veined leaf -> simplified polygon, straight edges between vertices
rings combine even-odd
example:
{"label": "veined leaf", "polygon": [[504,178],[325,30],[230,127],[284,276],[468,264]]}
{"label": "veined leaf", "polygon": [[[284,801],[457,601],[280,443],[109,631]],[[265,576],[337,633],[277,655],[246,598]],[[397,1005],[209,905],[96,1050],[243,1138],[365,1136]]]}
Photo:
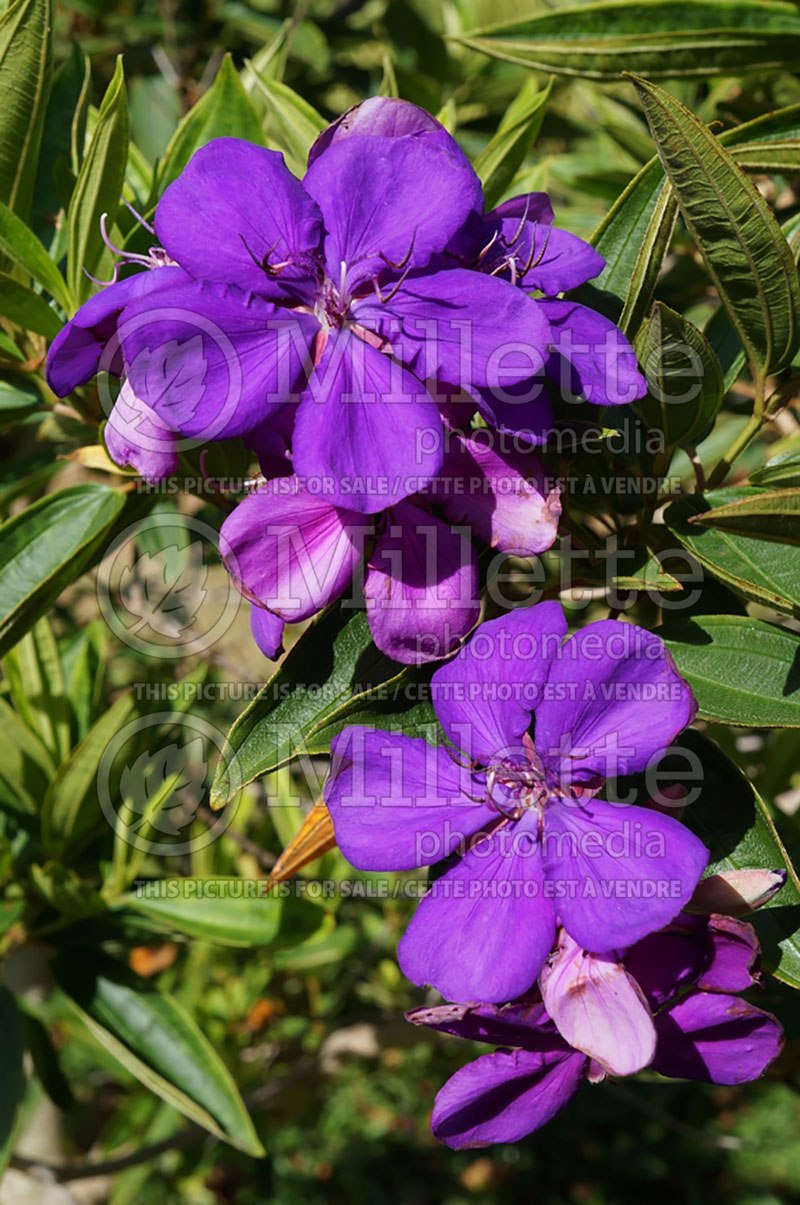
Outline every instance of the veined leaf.
{"label": "veined leaf", "polygon": [[194,153],[213,139],[220,137],[236,137],[261,145],[263,141],[260,120],[228,53],[224,57],[212,85],[179,124],[167,148],[158,178],[159,194],[181,174]]}
{"label": "veined leaf", "polygon": [[[156,922],[158,928],[223,945],[239,947],[262,947],[268,945],[277,935],[280,924],[282,901],[279,895],[266,892],[266,884],[229,877],[215,876],[208,880],[198,877],[160,880],[145,884],[143,890],[121,896],[114,904],[131,908]],[[247,892],[252,886],[256,892]]]}
{"label": "veined leaf", "polygon": [[627,288],[623,310],[619,320],[619,326],[630,338],[639,331],[653,297],[664,259],[669,249],[677,219],[678,207],[670,182],[665,181],[653,207]]}
{"label": "veined leaf", "polygon": [[94,273],[104,252],[100,222],[102,214],[107,212],[109,230],[117,212],[124,182],[129,140],[129,125],[123,66],[119,56],[114,75],[103,98],[92,140],[80,170],[67,214],[67,283],[76,305],[86,299],[93,287],[86,273]]}
{"label": "veined leaf", "polygon": [[[800,545],[800,488],[791,488],[771,491],[756,488],[747,491],[737,490],[735,497],[695,516],[694,522],[704,527],[709,527],[758,540],[774,541],[784,545]],[[729,492],[721,491],[716,494],[717,501]]]}
{"label": "veined leaf", "polygon": [[0,203],[0,255],[8,258],[46,289],[65,311],[70,311],[70,299],[66,284],[59,270],[40,241],[24,222],[6,206]]}
{"label": "veined leaf", "polygon": [[233,1079],[216,1051],[178,1001],[110,959],[94,953],[91,960],[62,958],[53,966],[56,979],[78,1016],[101,1045],[144,1085],[199,1125],[256,1158],[265,1153]]}
{"label": "veined leaf", "polygon": [[775,372],[789,362],[800,341],[800,290],[793,255],[767,204],[710,130],[668,93],[645,79],[633,78],[660,155],[673,186],[683,214],[756,374]]}
{"label": "veined leaf", "polygon": [[486,209],[491,209],[500,201],[539,133],[552,88],[552,78],[543,89],[539,89],[533,77],[528,77],[517,95],[503,115],[497,130],[487,146],[474,160],[474,168],[482,182]]}
{"label": "veined leaf", "polygon": [[655,302],[651,316],[640,331],[635,344],[638,359],[649,385],[649,394],[634,405],[650,428],[662,431],[668,448],[681,444],[691,444],[712,425],[723,399],[723,378],[719,361],[702,333],[689,321],[660,302]]}
{"label": "veined leaf", "polygon": [[749,480],[754,485],[773,488],[800,487],[800,452],[782,454],[774,458],[761,468],[751,474]]}
{"label": "veined leaf", "polygon": [[255,74],[256,85],[269,104],[264,121],[264,129],[270,134],[275,131],[281,144],[287,152],[289,166],[295,174],[301,175],[305,172],[309,150],[326,123],[317,111],[302,97],[281,81]]}
{"label": "veined leaf", "polygon": [[0,199],[24,219],[29,214],[37,168],[45,113],[52,80],[52,31],[53,13],[52,0],[15,0],[0,18]]}
{"label": "veined leaf", "polygon": [[635,2],[608,1],[578,4],[507,21],[458,35],[454,39],[473,49],[504,60],[541,70],[593,79],[616,79],[623,70],[639,72],[651,78],[703,77],[747,71],[790,68],[800,50],[800,18],[793,4],[754,0],[639,0]]}
{"label": "veined leaf", "polygon": [[713,722],[756,727],[800,727],[800,678],[797,667],[800,654],[800,636],[788,629],[746,616],[724,615],[699,615],[689,621],[671,620],[659,628],[681,674],[689,683],[698,701],[700,717]]}
{"label": "veined leaf", "polygon": [[123,491],[95,484],[71,486],[46,496],[0,525],[0,654],[5,653],[52,604],[64,588],[77,578],[110,529],[121,510],[125,499]]}

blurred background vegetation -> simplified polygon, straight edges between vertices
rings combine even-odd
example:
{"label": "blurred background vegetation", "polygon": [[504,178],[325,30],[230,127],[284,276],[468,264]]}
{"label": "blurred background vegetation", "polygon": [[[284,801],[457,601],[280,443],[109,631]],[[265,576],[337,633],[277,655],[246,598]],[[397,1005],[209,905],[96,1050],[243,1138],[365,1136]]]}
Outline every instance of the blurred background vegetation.
{"label": "blurred background vegetation", "polygon": [[[800,1201],[800,1001],[768,980],[757,1002],[778,1012],[790,1036],[787,1052],[765,1080],[741,1090],[658,1081],[591,1086],[543,1132],[515,1146],[455,1154],[436,1144],[428,1132],[433,1096],[446,1077],[469,1057],[469,1046],[407,1027],[400,1014],[423,999],[396,968],[395,947],[414,905],[401,899],[302,900],[293,895],[283,903],[279,929],[268,948],[236,949],[170,938],[134,924],[109,936],[109,949],[186,1004],[231,1071],[248,1104],[267,1154],[258,1160],[214,1140],[125,1074],[55,994],[44,995],[27,1020],[40,1036],[38,1075],[30,1078],[20,1126],[24,1141],[0,1192],[3,1204],[25,1201],[24,1159],[57,1163],[80,1155],[113,1165],[91,1182],[75,1179],[51,1199],[121,1205],[257,1205],[306,1205],[383,1200],[399,1205],[487,1205],[495,1201],[610,1205],[647,1199],[655,1205],[723,1199],[734,1205]],[[67,72],[77,44],[91,59],[91,101],[99,106],[119,54],[124,55],[134,152],[129,177],[146,203],[147,166],[162,157],[179,121],[208,90],[229,51],[261,117],[267,113],[252,73],[287,83],[326,121],[368,95],[399,95],[441,115],[471,155],[480,153],[530,72],[474,52],[444,38],[531,7],[506,0],[324,0],[298,4],[235,0],[77,0],[57,5],[56,58]],[[558,77],[539,137],[508,191],[548,190],[560,225],[587,237],[654,149],[629,85]],[[93,583],[86,578],[62,598],[53,617],[65,670],[64,695],[74,741],[126,686],[153,679],[153,663],[117,642],[97,616]],[[179,864],[180,873],[261,879],[298,826],[311,790],[294,772],[282,771],[247,791],[227,835]],[[770,801],[786,842],[795,844],[800,796],[796,733],[714,728],[713,736]],[[666,85],[705,120],[734,124],[800,100],[800,77],[772,72]],[[244,610],[212,654],[161,667],[157,676],[213,684],[264,680],[273,667],[252,653]],[[656,295],[699,322],[715,305],[699,257],[680,229]],[[86,442],[86,429],[51,415],[48,427],[14,454],[28,459],[27,488],[53,473],[54,454]],[[61,953],[79,963],[93,902],[70,897],[70,883],[50,867],[46,888],[72,922],[55,939]],[[773,175],[758,182],[784,221],[798,210],[793,179]],[[301,873],[307,878],[381,879],[352,872],[335,851]],[[214,698],[194,707],[224,733],[243,705]],[[21,481],[19,463],[0,482],[4,507],[12,505]],[[56,218],[42,201],[37,226],[45,242],[57,239]],[[6,902],[6,950],[15,947],[13,890]],[[219,526],[213,504],[194,500],[192,514]],[[94,684],[91,714],[76,713],[85,680]],[[710,459],[730,442],[723,423]],[[60,484],[69,484],[75,466],[60,463]],[[2,855],[0,869],[9,883],[12,858]],[[141,876],[165,872],[143,862]],[[167,499],[161,509],[174,518],[179,512]],[[266,128],[279,146],[283,130]],[[792,438],[791,426],[771,438]],[[41,1023],[57,1036],[51,1046]]]}

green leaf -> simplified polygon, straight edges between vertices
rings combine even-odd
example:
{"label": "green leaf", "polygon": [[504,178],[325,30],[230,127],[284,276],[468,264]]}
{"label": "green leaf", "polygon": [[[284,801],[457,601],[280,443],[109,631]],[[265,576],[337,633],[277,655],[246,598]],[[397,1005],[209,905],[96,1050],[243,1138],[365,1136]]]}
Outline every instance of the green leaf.
{"label": "green leaf", "polygon": [[256,72],[255,79],[258,88],[268,102],[268,107],[264,127],[268,134],[275,130],[282,146],[286,150],[288,166],[296,175],[303,175],[306,169],[309,150],[326,123],[317,111],[311,105],[284,83],[275,79],[259,76]]}
{"label": "green leaf", "polygon": [[[715,506],[712,510],[699,513],[693,520],[698,525],[749,537],[753,539],[775,541],[784,545],[800,545],[800,489],[790,488],[776,491],[753,489],[746,492],[737,489],[737,496],[730,501]],[[715,496],[720,499],[728,492],[720,490]]]}
{"label": "green leaf", "polygon": [[474,167],[483,185],[486,210],[492,209],[502,198],[539,133],[552,88],[553,80],[549,80],[545,88],[540,90],[534,78],[528,77],[517,95],[506,110],[494,135],[487,146],[475,159]]}
{"label": "green leaf", "polygon": [[84,484],[70,487],[45,496],[29,507],[0,525],[0,655],[4,654],[49,608],[64,588],[78,578],[93,554],[102,544],[123,506],[125,499],[124,491],[95,484]]}
{"label": "green leaf", "polygon": [[57,267],[40,241],[24,222],[6,206],[0,202],[0,254],[11,260],[50,293],[66,312],[70,310],[69,292],[62,276]]}
{"label": "green leaf", "polygon": [[62,850],[72,841],[79,839],[94,825],[104,820],[93,790],[96,785],[99,764],[113,736],[118,732],[134,713],[136,702],[132,692],[121,696],[108,710],[104,711],[53,778],[45,796],[42,807],[42,840],[45,848],[56,853]]}
{"label": "green leaf", "polygon": [[[673,746],[685,750],[698,759],[702,770],[698,797],[684,812],[684,820],[709,848],[710,860],[705,875],[746,868],[787,870],[787,882],[777,895],[748,919],[755,925],[761,944],[765,963],[775,976],[792,987],[800,988],[800,886],[796,872],[775,828],[767,806],[746,778],[715,744],[694,730],[687,730]],[[680,758],[681,769],[685,770],[685,760]]]}
{"label": "green leaf", "polygon": [[648,382],[648,395],[634,404],[635,408],[651,429],[662,431],[667,449],[683,444],[692,444],[711,427],[723,400],[723,378],[720,363],[704,336],[689,320],[657,301],[650,316],[640,330],[635,343],[637,357]]}
{"label": "green leaf", "polygon": [[112,226],[117,213],[125,177],[129,140],[129,125],[123,65],[119,56],[114,74],[103,99],[92,139],[76,181],[67,216],[67,284],[77,305],[88,297],[94,286],[86,273],[94,274],[105,251],[100,224],[102,214],[108,214],[108,229]]}
{"label": "green leaf", "polygon": [[718,505],[750,497],[758,491],[745,487],[734,487],[729,489],[710,492],[704,496],[693,495],[677,499],[665,511],[665,523],[702,565],[744,597],[789,614],[800,614],[800,558],[789,554],[778,544],[715,528],[701,526],[696,518]]}
{"label": "green leaf", "polygon": [[0,272],[0,293],[3,299],[3,316],[23,329],[35,332],[52,340],[59,332],[63,324],[58,316],[42,297],[10,276]]}
{"label": "green leaf", "polygon": [[19,375],[11,380],[0,380],[0,430],[4,430],[15,425],[22,420],[45,409],[41,396],[31,381]]}
{"label": "green leaf", "polygon": [[597,3],[578,4],[469,31],[455,39],[473,49],[500,59],[541,70],[593,79],[615,80],[623,70],[640,72],[654,78],[701,77],[747,71],[790,69],[800,53],[800,18],[793,4],[766,2],[762,0],[641,0],[637,3],[608,0]]}
{"label": "green leaf", "polygon": [[0,19],[0,199],[23,218],[28,217],[32,198],[48,96],[52,81],[52,0],[15,0]]}
{"label": "green leaf", "polygon": [[800,727],[800,636],[790,630],[746,616],[722,615],[701,615],[687,621],[669,621],[658,629],[674,659],[680,673],[689,683],[698,701],[700,718],[714,722],[745,726],[777,728]]}
{"label": "green leaf", "polygon": [[33,814],[38,814],[51,777],[55,770],[51,756],[34,732],[28,727],[16,711],[11,708],[6,701],[0,698],[0,777],[8,786],[23,808]]}
{"label": "green leaf", "polygon": [[23,1067],[24,1041],[21,1018],[14,996],[6,987],[0,985],[0,1032],[2,1038],[0,1048],[0,1176],[5,1170],[13,1151],[17,1114],[23,1092],[24,1082]]}
{"label": "green leaf", "polygon": [[36,732],[57,766],[65,760],[70,748],[70,711],[66,694],[62,666],[53,630],[46,616],[42,616],[34,626],[4,658],[4,674],[8,681],[14,705],[32,731]]}
{"label": "green leaf", "polygon": [[262,947],[273,941],[279,930],[282,905],[281,897],[272,892],[266,894],[264,882],[215,875],[213,879],[193,878],[163,879],[144,884],[140,890],[120,897],[114,904],[128,907],[156,921],[160,927],[195,938],[229,946],[246,947]]}
{"label": "green leaf", "polygon": [[199,1125],[256,1158],[265,1154],[231,1074],[191,1017],[175,999],[108,958],[93,953],[91,959],[62,958],[53,965],[56,980],[69,999],[76,1013],[100,1044],[145,1086]]}
{"label": "green leaf", "polygon": [[159,194],[182,173],[194,153],[213,139],[220,137],[236,137],[261,145],[263,141],[260,121],[228,53],[224,57],[211,87],[182,120],[169,143],[158,178]]}
{"label": "green leaf", "polygon": [[638,332],[654,294],[664,259],[669,249],[677,219],[678,207],[670,183],[665,181],[653,207],[635,262],[625,295],[623,310],[618,324],[623,331],[631,338]]}
{"label": "green leaf", "polygon": [[766,202],[737,166],[718,139],[673,96],[646,80],[633,79],[660,155],[674,189],[683,215],[756,374],[774,373],[790,361],[800,341],[800,290],[793,255]]}
{"label": "green leaf", "polygon": [[772,488],[791,487],[800,487],[800,452],[784,453],[770,460],[761,468],[750,474],[750,483],[759,486],[768,486]]}
{"label": "green leaf", "polygon": [[91,77],[89,60],[77,43],[73,42],[70,55],[55,73],[46,111],[37,176],[34,192],[32,226],[46,238],[53,233],[58,214],[64,203],[55,179],[61,172],[66,179],[66,172],[77,178],[83,153]]}

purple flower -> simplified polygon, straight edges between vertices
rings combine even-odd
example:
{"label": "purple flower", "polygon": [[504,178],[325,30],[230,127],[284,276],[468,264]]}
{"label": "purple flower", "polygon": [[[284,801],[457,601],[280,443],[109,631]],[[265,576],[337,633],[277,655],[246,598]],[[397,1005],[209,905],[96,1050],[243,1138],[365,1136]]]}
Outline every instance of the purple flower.
{"label": "purple flower", "polygon": [[433,703],[448,746],[434,747],[421,740],[359,727],[348,728],[332,742],[333,761],[325,792],[340,849],[354,866],[374,871],[403,870],[451,859],[420,904],[397,952],[403,971],[417,984],[431,983],[449,999],[510,1000],[527,989],[551,949],[557,918],[583,948],[597,951],[628,946],[671,920],[690,898],[707,860],[707,848],[678,821],[657,811],[608,803],[596,797],[604,778],[644,770],[694,717],[695,702],[660,638],[639,628],[613,620],[589,624],[564,642],[566,622],[559,604],[546,602],[483,624],[465,647],[432,675]]}
{"label": "purple flower", "polygon": [[401,662],[414,664],[445,657],[469,632],[478,620],[480,607],[477,556],[470,535],[472,531],[487,544],[511,555],[534,555],[550,547],[556,535],[560,504],[557,491],[544,492],[538,484],[545,472],[534,453],[501,456],[477,438],[452,435],[441,474],[423,492],[398,503],[374,520],[352,510],[331,505],[326,497],[310,493],[295,476],[268,481],[243,500],[221,527],[220,553],[235,583],[246,597],[281,620],[295,622],[311,617],[347,589],[361,563],[366,560],[363,588],[373,638],[380,651]]}
{"label": "purple flower", "polygon": [[102,434],[110,456],[120,466],[131,465],[143,479],[154,484],[175,473],[178,467],[177,440],[175,433],[165,426],[154,412],[136,397],[128,381],[124,381]]}
{"label": "purple flower", "polygon": [[501,1008],[488,1004],[454,1004],[415,1010],[405,1015],[412,1023],[503,1048],[461,1068],[437,1094],[432,1117],[433,1132],[444,1144],[458,1149],[517,1140],[541,1127],[566,1105],[583,1081],[597,1082],[608,1074],[629,1075],[647,1066],[665,1076],[719,1084],[738,1084],[758,1078],[781,1051],[784,1037],[777,1019],[734,995],[757,982],[758,944],[752,926],[726,917],[690,917],[682,914],[671,924],[621,954],[588,955],[562,934],[557,949],[540,977],[541,988]]}

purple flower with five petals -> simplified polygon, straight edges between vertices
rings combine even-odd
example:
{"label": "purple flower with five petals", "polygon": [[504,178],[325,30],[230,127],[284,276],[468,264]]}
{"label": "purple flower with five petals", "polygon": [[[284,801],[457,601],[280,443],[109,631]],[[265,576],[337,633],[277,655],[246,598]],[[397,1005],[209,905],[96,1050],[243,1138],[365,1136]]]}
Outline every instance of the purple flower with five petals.
{"label": "purple flower with five petals", "polygon": [[551,949],[557,921],[587,950],[627,947],[672,919],[690,897],[707,861],[707,848],[677,820],[654,810],[605,802],[596,796],[605,778],[645,770],[694,717],[696,704],[659,637],[632,625],[608,620],[590,624],[565,641],[566,622],[560,605],[546,602],[483,624],[456,657],[435,671],[432,680],[433,704],[448,747],[358,726],[347,729],[332,742],[333,765],[324,793],[341,851],[357,868],[380,871],[403,870],[450,860],[418,907],[397,952],[402,969],[416,984],[430,983],[450,999],[510,1000],[528,988]]}
{"label": "purple flower with five petals", "polygon": [[588,955],[562,934],[559,945],[541,979],[542,988],[502,1007],[486,1004],[454,1004],[418,1009],[405,1015],[412,1023],[502,1048],[459,1069],[437,1094],[432,1117],[432,1131],[443,1144],[459,1149],[518,1140],[543,1126],[561,1110],[585,1080],[596,1083],[609,1074],[626,1076],[648,1066],[664,1076],[718,1084],[738,1084],[757,1079],[782,1050],[783,1036],[778,1020],[735,995],[757,982],[758,944],[752,925],[723,916],[698,917],[681,914],[674,922],[621,954]]}

